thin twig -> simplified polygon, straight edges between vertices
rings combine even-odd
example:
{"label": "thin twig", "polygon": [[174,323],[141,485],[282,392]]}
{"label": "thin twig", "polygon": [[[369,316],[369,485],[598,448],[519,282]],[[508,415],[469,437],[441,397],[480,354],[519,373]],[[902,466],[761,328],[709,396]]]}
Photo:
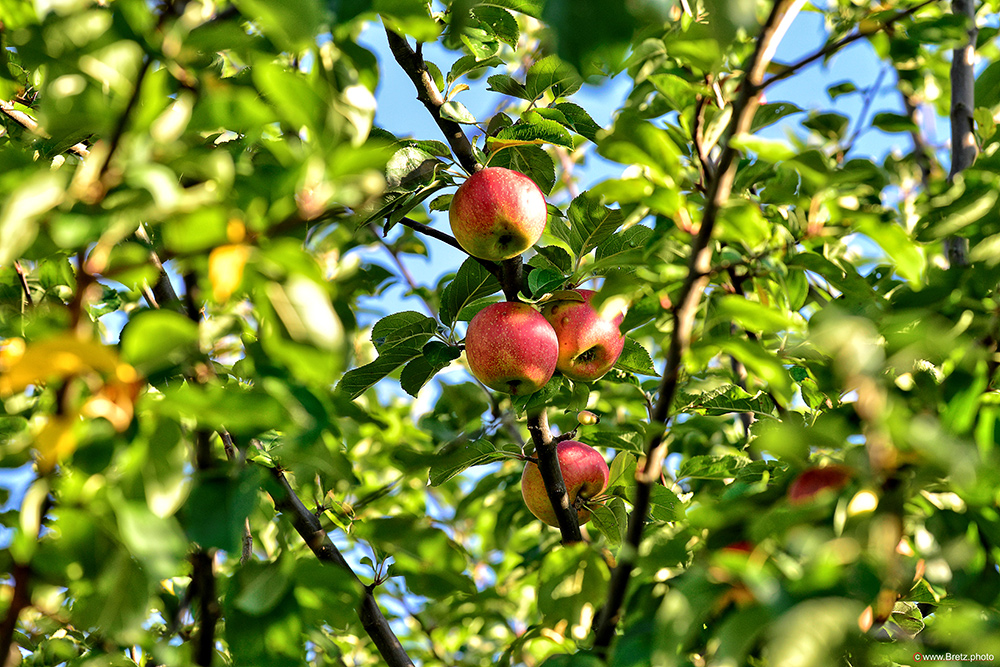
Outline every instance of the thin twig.
{"label": "thin twig", "polygon": [[[427,236],[434,238],[447,244],[455,248],[468,255],[468,253],[458,242],[453,236],[407,217],[403,217],[399,223]],[[495,262],[478,258],[469,255],[501,282],[503,282],[503,273],[500,265]]]}
{"label": "thin twig", "polygon": [[413,49],[404,37],[386,27],[389,47],[396,61],[411,80],[417,92],[417,98],[428,110],[446,139],[459,162],[467,172],[472,173],[483,168],[476,159],[472,145],[461,126],[456,122],[441,116],[441,108],[446,102],[436,87],[420,52]]}
{"label": "thin twig", "polygon": [[27,276],[23,268],[16,259],[14,263],[15,272],[17,273],[27,305],[31,308],[34,304],[34,301],[30,291],[29,285],[27,281]]}
{"label": "thin twig", "polygon": [[925,7],[935,3],[940,0],[926,0],[921,3],[898,13],[877,26],[871,28],[861,29],[854,33],[814,52],[793,64],[789,65],[782,71],[770,77],[757,87],[759,91],[771,86],[772,84],[790,77],[806,66],[820,59],[833,54],[852,43],[881,31],[895,23],[910,16]]}
{"label": "thin twig", "polygon": [[668,419],[676,393],[684,354],[689,346],[696,314],[711,272],[712,235],[718,215],[730,195],[736,170],[738,150],[733,146],[733,138],[749,131],[757,107],[764,73],[778,41],[802,5],[804,0],[777,0],[757,39],[755,49],[733,107],[733,117],[723,142],[715,173],[709,185],[703,218],[697,236],[693,239],[687,275],[675,303],[672,332],[667,353],[667,358],[651,420],[651,437],[647,444],[645,469],[637,474],[635,497],[628,524],[626,542],[619,554],[619,563],[613,572],[606,601],[595,623],[594,651],[600,655],[605,655],[614,636],[633,567],[639,551],[649,506],[652,486],[659,481],[666,450],[663,442]]}
{"label": "thin twig", "polygon": [[[294,527],[319,560],[332,564],[346,571],[360,586],[364,586],[346,560],[323,529],[318,519],[302,502],[292,489],[283,472],[271,467],[270,471],[282,492],[273,498],[277,509],[288,516]],[[369,588],[364,587],[364,593],[358,611],[363,626],[375,644],[383,659],[389,667],[413,667],[413,663],[389,625],[388,621],[380,610],[372,592]]]}
{"label": "thin twig", "polygon": [[[4,100],[0,100],[0,112],[12,120],[24,129],[42,138],[50,138],[50,135],[41,128],[36,120],[25,112],[19,110],[11,103]],[[66,151],[81,158],[86,158],[89,154],[89,149],[82,143],[77,143],[67,148]]]}
{"label": "thin twig", "polygon": [[99,170],[97,180],[102,181],[121,142],[133,111],[138,103],[143,82],[152,64],[152,58],[147,54],[143,58],[142,64],[137,75],[132,94],[129,99],[113,130],[109,143],[109,147]]}

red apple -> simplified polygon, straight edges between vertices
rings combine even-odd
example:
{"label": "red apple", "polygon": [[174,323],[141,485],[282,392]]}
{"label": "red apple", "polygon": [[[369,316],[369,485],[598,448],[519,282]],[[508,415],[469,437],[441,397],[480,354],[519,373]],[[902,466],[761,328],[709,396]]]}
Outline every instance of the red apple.
{"label": "red apple", "polygon": [[593,382],[605,375],[617,361],[623,349],[625,339],[618,328],[624,318],[624,312],[619,312],[609,317],[603,317],[591,304],[595,291],[578,288],[575,292],[583,296],[583,301],[565,300],[554,300],[547,303],[541,312],[554,328],[559,341],[559,356],[556,368],[570,379],[583,382]]}
{"label": "red apple", "polygon": [[835,464],[822,467],[812,467],[805,470],[796,477],[787,490],[787,496],[790,503],[798,505],[807,503],[825,491],[835,492],[845,487],[852,478],[852,471],[846,466]]}
{"label": "red apple", "polygon": [[[609,481],[609,468],[603,456],[596,449],[580,442],[568,440],[557,443],[556,451],[571,506],[576,507],[580,526],[589,521],[591,514],[582,504],[582,500],[592,498],[603,492]],[[535,463],[527,462],[522,475],[522,495],[528,508],[534,516],[551,526],[558,526],[555,512],[547,494],[540,471]]]}
{"label": "red apple", "polygon": [[502,302],[488,306],[475,315],[468,326],[465,344],[465,352],[472,374],[489,388],[517,395],[523,395],[535,392],[547,383],[554,373],[559,349],[555,331],[545,318],[530,305],[516,302]]}
{"label": "red apple", "polygon": [[474,173],[458,188],[450,204],[449,218],[454,237],[468,253],[480,259],[499,261],[517,256],[533,245],[540,237],[547,222],[547,205],[543,194],[532,180],[519,172],[499,167],[490,167]]}

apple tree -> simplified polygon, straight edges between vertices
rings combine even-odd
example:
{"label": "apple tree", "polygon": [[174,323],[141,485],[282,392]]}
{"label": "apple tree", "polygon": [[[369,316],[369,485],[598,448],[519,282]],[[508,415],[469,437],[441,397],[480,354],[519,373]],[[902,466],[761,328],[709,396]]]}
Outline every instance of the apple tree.
{"label": "apple tree", "polygon": [[[988,662],[1000,655],[1000,291],[1000,61],[995,0],[773,0],[442,0],[0,0],[0,548],[0,664],[5,665],[612,665],[891,665],[933,661],[945,653]],[[591,308],[550,328],[561,346],[575,336],[591,362],[598,344],[617,344],[609,370],[550,366],[530,393],[469,373],[470,320],[499,305],[541,318],[562,308]],[[449,214],[457,188],[487,167],[523,174],[543,195],[544,229],[511,254],[459,235]],[[833,80],[820,100],[795,94],[831,61],[860,46],[876,81]],[[606,487],[577,494],[581,470],[556,454],[567,441],[581,442],[607,466]],[[385,106],[407,102],[434,130],[415,134],[381,126]],[[583,93],[615,80],[629,89],[608,119],[587,109]],[[551,511],[553,528],[532,516],[520,490],[527,465],[535,502]],[[526,360],[547,347],[528,334],[507,363],[522,374]],[[494,358],[502,343],[492,323],[475,342]],[[797,21],[820,17],[824,35],[813,43]],[[389,70],[406,75],[392,90],[379,89]],[[870,150],[873,136],[888,140],[892,150]]]}

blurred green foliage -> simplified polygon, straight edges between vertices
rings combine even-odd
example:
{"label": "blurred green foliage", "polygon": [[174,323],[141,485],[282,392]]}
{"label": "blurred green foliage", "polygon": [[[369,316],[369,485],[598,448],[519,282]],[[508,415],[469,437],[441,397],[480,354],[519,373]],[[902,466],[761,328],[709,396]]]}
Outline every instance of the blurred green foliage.
{"label": "blurred green foliage", "polygon": [[[494,0],[427,3],[415,0],[0,2],[0,466],[33,470],[28,492],[0,515],[9,543],[0,556],[0,627],[16,645],[6,665],[194,665],[190,644],[204,629],[192,554],[210,553],[214,563],[217,665],[376,665],[381,660],[354,611],[364,591],[349,572],[318,561],[274,503],[280,470],[379,599],[403,647],[419,665],[896,665],[939,652],[1000,655],[1000,400],[997,393],[1000,257],[997,28],[980,29],[976,164],[949,182],[933,156],[899,150],[879,159],[849,155],[859,132],[919,133],[910,116],[884,113],[861,119],[774,102],[759,107],[751,135],[734,138],[743,154],[714,235],[712,281],[701,298],[667,434],[670,456],[651,508],[615,641],[606,660],[590,653],[592,627],[622,545],[672,328],[671,316],[706,200],[706,191],[766,2]],[[457,376],[466,321],[502,295],[496,275],[470,258],[434,286],[407,285],[427,311],[384,312],[378,297],[406,277],[371,261],[370,250],[384,245],[400,265],[438,241],[402,225],[447,209],[449,191],[466,176],[442,137],[398,138],[373,124],[381,64],[356,38],[373,21],[418,41],[443,43],[452,61],[426,64],[426,76],[448,102],[441,112],[471,131],[478,160],[528,173],[551,198],[548,232],[526,261],[526,300],[600,278],[601,302],[619,298],[628,304],[626,352],[610,375],[589,386],[557,376],[537,394],[513,401]],[[607,452],[613,479],[584,544],[565,546],[520,503],[526,412],[542,407],[553,426]],[[933,2],[867,38],[902,94],[948,112],[950,52],[966,35],[964,23]],[[917,6],[912,0],[871,3],[838,0],[824,10],[830,44]],[[573,96],[582,86],[622,71],[633,85],[609,127],[601,128]],[[848,483],[801,504],[786,494],[801,470],[833,462],[851,469]],[[594,152],[622,166],[622,175],[577,194],[571,166]],[[498,111],[478,119],[462,104],[463,78],[486,77]],[[942,240],[967,239],[970,264],[948,267]],[[845,81],[829,88],[829,98],[878,94]],[[780,120],[792,129],[784,140],[755,134]],[[597,424],[576,423],[583,408],[602,417]],[[1000,8],[991,0],[979,5],[980,17]]]}

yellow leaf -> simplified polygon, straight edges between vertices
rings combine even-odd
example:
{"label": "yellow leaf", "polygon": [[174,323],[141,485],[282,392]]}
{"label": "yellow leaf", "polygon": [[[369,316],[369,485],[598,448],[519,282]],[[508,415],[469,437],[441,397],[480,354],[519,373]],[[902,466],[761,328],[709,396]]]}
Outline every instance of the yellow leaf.
{"label": "yellow leaf", "polygon": [[115,374],[128,371],[120,369],[121,365],[113,349],[98,342],[83,340],[71,335],[66,334],[30,344],[23,348],[23,354],[17,355],[14,345],[5,346],[0,355],[0,395],[7,395],[21,391],[30,385],[43,383],[54,378],[65,378],[93,370],[106,374]]}
{"label": "yellow leaf", "polygon": [[60,462],[72,454],[76,450],[77,440],[73,428],[77,420],[76,415],[72,416],[54,416],[44,425],[36,437],[34,445],[38,452],[38,468],[41,473],[48,473]]}
{"label": "yellow leaf", "polygon": [[213,298],[218,302],[225,302],[239,286],[241,282],[245,265],[250,253],[250,247],[243,245],[225,245],[215,248],[209,255],[209,278],[212,285]]}

